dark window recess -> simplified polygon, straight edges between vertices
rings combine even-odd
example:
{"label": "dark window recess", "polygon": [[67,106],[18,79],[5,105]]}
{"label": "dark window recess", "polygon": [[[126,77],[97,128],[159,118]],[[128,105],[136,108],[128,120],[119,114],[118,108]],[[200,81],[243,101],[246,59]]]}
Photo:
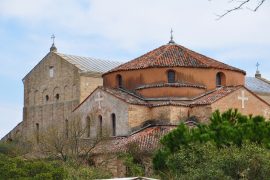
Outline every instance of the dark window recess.
{"label": "dark window recess", "polygon": [[112,119],[112,136],[116,136],[116,117],[114,113],[113,113],[111,117]]}
{"label": "dark window recess", "polygon": [[118,74],[116,78],[117,80],[117,84],[118,88],[122,88],[123,87],[122,76]]}
{"label": "dark window recess", "polygon": [[175,72],[171,70],[169,71],[168,72],[168,83],[175,83]]}
{"label": "dark window recess", "polygon": [[222,85],[222,79],[221,75],[223,75],[219,72],[218,74],[217,72],[216,79],[216,86],[219,87]]}
{"label": "dark window recess", "polygon": [[65,121],[65,130],[66,138],[68,138],[69,134],[69,123],[67,119]]}
{"label": "dark window recess", "polygon": [[39,142],[39,123],[36,123],[36,140],[38,144]]}
{"label": "dark window recess", "polygon": [[87,136],[89,139],[90,135],[90,130],[91,120],[89,116],[86,118],[86,124]]}
{"label": "dark window recess", "polygon": [[60,95],[58,94],[57,93],[55,97],[58,101],[60,99]]}
{"label": "dark window recess", "polygon": [[99,135],[102,136],[102,129],[103,123],[102,116],[100,114],[98,120],[99,118]]}
{"label": "dark window recess", "polygon": [[45,97],[46,101],[49,101],[49,96],[47,94]]}

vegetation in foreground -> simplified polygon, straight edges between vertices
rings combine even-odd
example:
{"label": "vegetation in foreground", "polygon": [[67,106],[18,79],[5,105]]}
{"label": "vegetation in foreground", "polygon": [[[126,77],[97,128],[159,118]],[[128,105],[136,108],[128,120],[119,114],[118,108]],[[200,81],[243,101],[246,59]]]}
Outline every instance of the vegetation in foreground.
{"label": "vegetation in foreground", "polygon": [[[161,140],[162,147],[153,155],[153,163],[156,175],[151,175],[163,179],[232,179],[270,179],[270,137],[270,122],[259,116],[243,116],[236,110],[230,110],[223,113],[217,111],[213,113],[209,124],[199,125],[195,128],[190,128],[182,124],[170,133],[164,136]],[[107,171],[93,167],[81,162],[76,162],[80,158],[73,156],[65,158],[61,160],[49,159],[28,160],[22,157],[22,148],[18,148],[18,145],[11,143],[12,144],[0,143],[0,179],[95,179],[110,178],[112,175]],[[138,150],[136,145],[131,145],[128,152],[120,155],[124,163],[128,170],[127,176],[135,176],[144,175],[143,157]]]}
{"label": "vegetation in foreground", "polygon": [[237,110],[229,110],[221,114],[219,111],[213,112],[209,125],[200,125],[196,128],[189,128],[183,124],[179,125],[179,127],[170,133],[161,138],[162,148],[157,151],[153,159],[154,168],[159,175],[164,179],[270,179],[270,173],[268,170],[270,167],[270,122],[259,116],[254,117],[241,115]]}
{"label": "vegetation in foreground", "polygon": [[28,180],[26,179],[42,180],[46,179],[47,180],[55,180],[68,179],[72,180],[91,179],[95,179],[110,178],[112,175],[108,172],[101,169],[96,168],[92,166],[84,165],[79,165],[75,162],[71,160],[66,161],[49,159],[38,159],[32,160],[26,159],[18,153],[18,147],[13,143],[0,143],[0,179],[21,179]]}

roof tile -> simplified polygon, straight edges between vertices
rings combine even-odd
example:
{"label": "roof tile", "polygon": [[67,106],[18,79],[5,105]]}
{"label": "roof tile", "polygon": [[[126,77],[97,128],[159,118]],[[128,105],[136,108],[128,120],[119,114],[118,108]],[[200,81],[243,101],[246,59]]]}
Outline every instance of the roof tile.
{"label": "roof tile", "polygon": [[245,71],[228,65],[205,56],[201,54],[195,52],[177,44],[167,44],[169,45],[164,45],[139,57],[133,60],[123,64],[113,69],[107,73],[119,71],[123,71],[141,69],[160,67],[185,67],[206,68],[214,68],[230,70],[237,71],[245,74]]}

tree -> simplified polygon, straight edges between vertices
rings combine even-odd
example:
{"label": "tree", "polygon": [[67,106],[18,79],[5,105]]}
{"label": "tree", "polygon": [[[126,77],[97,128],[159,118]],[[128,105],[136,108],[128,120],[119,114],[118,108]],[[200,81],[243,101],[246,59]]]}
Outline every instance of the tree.
{"label": "tree", "polygon": [[[227,10],[226,11],[226,12],[220,15],[216,15],[218,16],[218,19],[220,19],[225,16],[228,15],[228,14],[233,12],[244,8],[245,7],[250,10],[254,12],[255,12],[264,4],[266,0],[257,0],[256,3],[255,2],[255,0],[248,0],[238,1],[232,0],[229,2],[237,4],[232,8]],[[253,5],[249,5],[253,3],[255,3],[256,4],[252,6]],[[210,1],[212,0],[208,0]]]}
{"label": "tree", "polygon": [[[40,139],[38,144],[39,148],[43,154],[47,157],[61,158],[63,161],[67,161],[68,159],[73,160],[76,164],[80,165],[82,162],[82,157],[88,158],[90,152],[99,142],[107,137],[106,131],[103,131],[103,136],[96,136],[96,138],[86,139],[83,138],[87,131],[87,127],[83,127],[81,121],[81,117],[76,117],[68,123],[68,127],[64,128],[64,129],[58,126],[54,126],[48,127],[45,132],[41,132]],[[95,115],[91,115],[93,121]]]}
{"label": "tree", "polygon": [[213,144],[209,143],[204,144],[194,143],[189,147],[182,147],[174,153],[169,155],[165,162],[166,169],[157,171],[161,178],[162,179],[221,179],[252,179],[256,180],[265,179],[269,179],[270,175],[269,169],[270,167],[270,154],[269,150],[258,146],[258,145],[249,143],[244,145],[240,148],[236,146],[232,146],[220,149],[216,148]]}
{"label": "tree", "polygon": [[215,111],[212,115],[210,119],[210,124],[206,125],[202,123],[195,128],[189,129],[186,125],[182,124],[179,125],[178,128],[166,135],[161,139],[162,148],[158,150],[153,160],[154,164],[154,168],[158,170],[167,169],[166,162],[169,156],[176,153],[183,148],[192,148],[193,144],[196,143],[201,144],[210,143],[218,149],[229,148],[233,146],[240,148],[247,143],[254,143],[260,146],[265,148],[270,149],[270,122],[265,120],[265,118],[258,116],[246,116],[242,115],[236,110],[231,109],[223,113],[218,112],[220,111]]}

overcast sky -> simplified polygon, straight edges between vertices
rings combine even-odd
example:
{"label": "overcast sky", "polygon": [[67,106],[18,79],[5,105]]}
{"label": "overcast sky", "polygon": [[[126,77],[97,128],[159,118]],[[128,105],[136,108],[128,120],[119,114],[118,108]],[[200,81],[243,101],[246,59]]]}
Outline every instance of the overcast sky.
{"label": "overcast sky", "polygon": [[54,32],[56,39],[56,45],[59,52],[76,55],[116,60],[125,62],[141,55],[168,42],[171,27],[174,31],[174,38],[177,43],[223,62],[245,70],[248,76],[254,76],[257,61],[261,64],[260,69],[263,76],[270,79],[270,4],[268,0],[256,13],[248,10],[257,4],[252,4],[242,10],[232,13],[220,20],[216,20],[216,14],[221,14],[234,5],[226,0],[140,0],[14,0],[0,0],[0,59],[1,63],[0,80],[1,85],[0,92],[0,138],[8,132],[18,123],[22,120],[23,98],[23,85],[21,80],[48,52],[52,42],[50,38]]}

